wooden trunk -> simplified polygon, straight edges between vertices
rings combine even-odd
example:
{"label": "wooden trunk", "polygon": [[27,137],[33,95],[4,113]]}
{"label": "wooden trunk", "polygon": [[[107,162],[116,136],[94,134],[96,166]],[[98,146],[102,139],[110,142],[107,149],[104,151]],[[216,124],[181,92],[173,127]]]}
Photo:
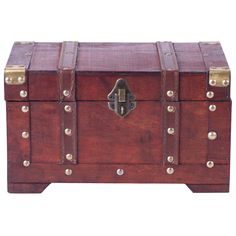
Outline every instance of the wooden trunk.
{"label": "wooden trunk", "polygon": [[168,42],[146,43],[81,43],[73,42],[51,43],[16,42],[13,47],[5,71],[5,95],[7,110],[8,162],[8,192],[13,193],[40,193],[51,183],[60,182],[127,183],[184,183],[194,192],[229,192],[230,147],[231,111],[230,88],[230,72],[220,43],[211,42],[199,43],[174,43]]}

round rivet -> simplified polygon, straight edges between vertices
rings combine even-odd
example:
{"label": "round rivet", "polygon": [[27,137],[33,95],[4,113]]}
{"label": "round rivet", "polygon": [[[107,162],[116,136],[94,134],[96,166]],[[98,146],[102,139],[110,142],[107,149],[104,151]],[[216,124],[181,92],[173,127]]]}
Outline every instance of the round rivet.
{"label": "round rivet", "polygon": [[170,167],[166,169],[167,174],[171,175],[172,174],[174,173],[174,168]]}
{"label": "round rivet", "polygon": [[65,129],[65,134],[69,136],[73,135],[72,134],[72,130],[68,128]]}
{"label": "round rivet", "polygon": [[121,176],[122,175],[124,174],[124,170],[122,169],[117,169],[117,172],[116,170],[117,175]]}
{"label": "round rivet", "polygon": [[208,91],[206,94],[207,98],[213,98],[214,96],[214,92],[212,91]]}
{"label": "round rivet", "polygon": [[27,113],[29,111],[29,107],[27,106],[22,106],[21,109],[22,112]]}
{"label": "round rivet", "polygon": [[19,83],[24,83],[25,81],[25,77],[23,77],[19,76],[17,80],[18,80]]}
{"label": "round rivet", "polygon": [[167,106],[167,111],[170,112],[175,112],[175,107],[173,106]]}
{"label": "round rivet", "polygon": [[72,110],[72,109],[70,105],[66,105],[64,108],[65,111],[67,112],[71,112]]}
{"label": "round rivet", "polygon": [[12,78],[8,77],[6,77],[5,80],[6,83],[9,84],[12,82]]}
{"label": "round rivet", "polygon": [[26,160],[23,161],[23,166],[26,167],[30,166],[30,161]]}
{"label": "round rivet", "polygon": [[69,176],[72,175],[72,170],[70,169],[66,169],[65,171],[65,175]]}
{"label": "round rivet", "polygon": [[211,86],[215,86],[216,84],[216,80],[210,80],[209,83]]}
{"label": "round rivet", "polygon": [[172,156],[168,156],[167,159],[168,162],[171,163],[174,161],[174,157]]}
{"label": "round rivet", "polygon": [[67,97],[71,95],[70,94],[69,90],[64,90],[63,93],[63,95]]}
{"label": "round rivet", "polygon": [[229,85],[229,80],[223,80],[222,83],[223,86],[226,87]]}
{"label": "round rivet", "polygon": [[173,135],[175,131],[175,129],[173,128],[168,128],[167,131],[168,134]]}
{"label": "round rivet", "polygon": [[209,111],[214,112],[216,109],[216,105],[212,104],[210,105],[209,106]]}
{"label": "round rivet", "polygon": [[212,161],[208,161],[206,164],[207,167],[209,168],[213,168],[214,166],[214,162]]}
{"label": "round rivet", "polygon": [[70,161],[73,159],[73,155],[71,154],[66,154],[66,158],[69,162]]}
{"label": "round rivet", "polygon": [[29,138],[29,132],[24,131],[23,133],[22,131],[22,138],[26,138],[25,139]]}
{"label": "round rivet", "polygon": [[27,97],[27,91],[23,90],[20,91],[20,96],[23,98]]}
{"label": "round rivet", "polygon": [[208,134],[208,139],[211,140],[215,140],[217,137],[217,133],[213,131],[210,131]]}
{"label": "round rivet", "polygon": [[174,92],[172,90],[168,90],[170,91],[167,91],[167,96],[169,97],[173,97],[174,96]]}

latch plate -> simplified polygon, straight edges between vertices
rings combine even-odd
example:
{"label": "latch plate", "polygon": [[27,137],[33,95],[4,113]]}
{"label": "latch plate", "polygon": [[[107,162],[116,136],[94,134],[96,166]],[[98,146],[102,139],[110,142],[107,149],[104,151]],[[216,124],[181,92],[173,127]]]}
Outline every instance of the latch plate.
{"label": "latch plate", "polygon": [[127,116],[130,112],[130,111],[135,109],[136,107],[135,97],[131,92],[128,85],[127,81],[121,78],[117,80],[114,87],[107,97],[109,101],[108,104],[108,108],[116,113],[118,116],[123,117]]}
{"label": "latch plate", "polygon": [[24,84],[26,80],[25,76],[26,72],[26,70],[25,66],[17,65],[13,65],[11,66],[7,66],[4,71],[5,84],[6,83],[8,85],[20,85]]}
{"label": "latch plate", "polygon": [[209,72],[209,84],[214,87],[227,87],[230,83],[230,69],[227,67],[210,67]]}

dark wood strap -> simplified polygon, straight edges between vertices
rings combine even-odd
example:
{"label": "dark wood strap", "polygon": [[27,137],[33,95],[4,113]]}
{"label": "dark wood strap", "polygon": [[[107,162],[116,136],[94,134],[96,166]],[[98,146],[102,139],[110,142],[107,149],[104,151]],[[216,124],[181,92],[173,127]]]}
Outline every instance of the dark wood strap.
{"label": "dark wood strap", "polygon": [[75,73],[76,63],[78,48],[78,42],[63,42],[61,47],[61,51],[59,61],[58,70],[59,78],[60,96],[60,100],[63,101],[75,101]]}
{"label": "dark wood strap", "polygon": [[164,101],[162,104],[163,110],[162,108],[163,114],[162,116],[163,122],[163,164],[173,164],[178,165],[179,163],[179,141],[180,133],[179,129],[180,123],[180,103],[178,102],[168,102]]}
{"label": "dark wood strap", "polygon": [[61,159],[63,164],[76,164],[77,162],[77,111],[76,106],[77,108],[76,102],[64,102],[60,104],[61,114]]}
{"label": "dark wood strap", "polygon": [[178,101],[179,99],[179,70],[176,56],[173,45],[171,42],[157,42],[157,47],[159,55],[160,60],[161,74],[162,81],[161,82],[162,99],[168,101]]}
{"label": "dark wood strap", "polygon": [[158,42],[157,45],[160,60],[161,74],[161,88],[162,94],[161,98],[162,102],[162,113],[163,135],[163,164],[172,164],[179,165],[179,133],[180,105],[178,101],[179,99],[179,70],[175,53],[173,45],[171,42]]}
{"label": "dark wood strap", "polygon": [[61,119],[61,159],[63,164],[77,164],[77,114],[75,92],[75,75],[76,63],[78,48],[78,42],[63,42],[62,44],[59,62],[58,69],[60,92]]}

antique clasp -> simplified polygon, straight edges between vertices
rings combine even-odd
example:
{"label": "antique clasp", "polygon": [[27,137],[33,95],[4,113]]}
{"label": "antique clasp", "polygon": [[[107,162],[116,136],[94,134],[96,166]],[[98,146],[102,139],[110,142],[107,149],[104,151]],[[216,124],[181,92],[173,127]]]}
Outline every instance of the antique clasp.
{"label": "antique clasp", "polygon": [[115,112],[118,116],[123,117],[127,116],[130,112],[131,110],[135,109],[136,106],[135,97],[131,92],[129,88],[126,80],[120,78],[120,79],[117,80],[115,85],[111,92],[108,95],[108,101],[109,99],[108,105],[109,109]]}

